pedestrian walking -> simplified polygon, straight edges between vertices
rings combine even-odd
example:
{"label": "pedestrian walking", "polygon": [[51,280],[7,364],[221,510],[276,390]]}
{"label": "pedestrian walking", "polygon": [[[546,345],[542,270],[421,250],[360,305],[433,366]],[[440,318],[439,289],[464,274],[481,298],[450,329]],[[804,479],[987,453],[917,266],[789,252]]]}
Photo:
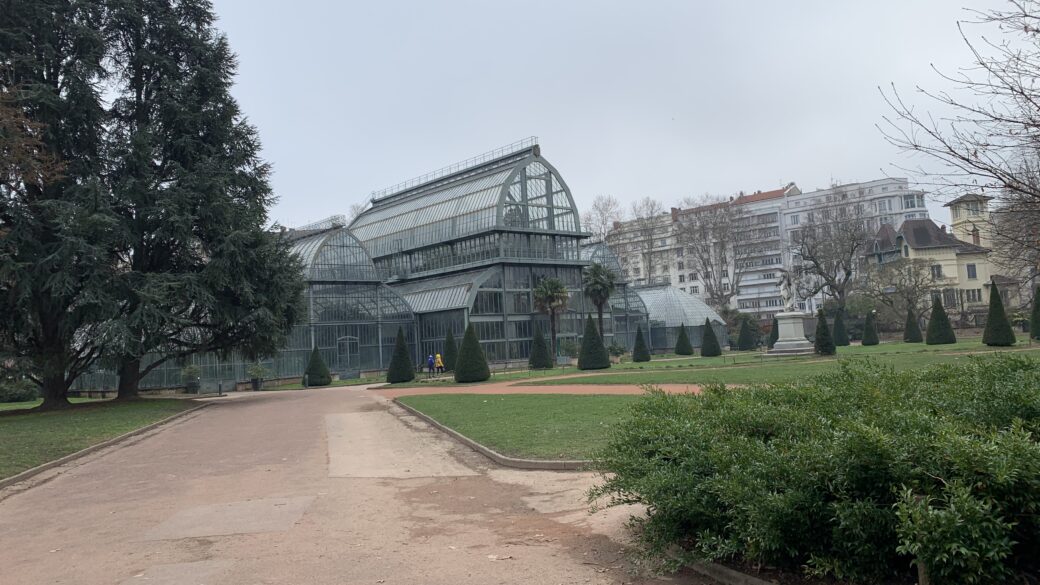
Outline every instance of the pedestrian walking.
{"label": "pedestrian walking", "polygon": [[438,374],[444,374],[444,365],[442,357],[440,353],[435,354],[435,367]]}
{"label": "pedestrian walking", "polygon": [[434,367],[435,363],[434,356],[431,354],[429,354],[427,360],[428,377],[432,377],[434,371]]}

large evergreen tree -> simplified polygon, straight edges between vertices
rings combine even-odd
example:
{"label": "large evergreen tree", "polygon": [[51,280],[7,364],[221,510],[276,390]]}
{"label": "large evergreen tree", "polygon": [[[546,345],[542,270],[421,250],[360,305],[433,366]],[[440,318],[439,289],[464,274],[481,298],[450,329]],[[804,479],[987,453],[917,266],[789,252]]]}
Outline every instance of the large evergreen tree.
{"label": "large evergreen tree", "polygon": [[[116,96],[111,109],[110,185],[114,209],[120,219],[119,277],[113,282],[121,298],[122,318],[114,322],[118,342],[112,348],[119,371],[119,397],[135,396],[140,377],[169,359],[200,352],[236,350],[251,357],[271,354],[283,345],[290,327],[303,316],[299,301],[304,285],[287,240],[267,231],[267,210],[274,200],[268,182],[269,166],[260,159],[260,145],[255,129],[245,121],[231,92],[236,64],[226,38],[214,26],[213,8],[208,0],[139,0],[112,3],[105,32],[111,44]],[[147,354],[155,358],[142,368],[142,358]]]}
{"label": "large evergreen tree", "polygon": [[983,336],[983,343],[989,346],[1010,346],[1016,343],[1015,335],[1005,311],[1002,299],[995,281],[991,281],[990,291],[989,308],[986,325]]}
{"label": "large evergreen tree", "polygon": [[753,350],[757,344],[756,336],[748,319],[741,319],[741,322],[739,330],[737,346],[738,350],[743,351]]}
{"label": "large evergreen tree", "polygon": [[680,326],[675,348],[676,355],[693,355],[694,351],[691,343],[687,334],[686,328],[684,322]]}
{"label": "large evergreen tree", "polygon": [[836,312],[833,328],[833,339],[835,346],[849,346],[850,342],[844,319],[844,311],[840,309]]}
{"label": "large evergreen tree", "polygon": [[544,336],[539,325],[536,322],[529,361],[529,367],[532,369],[549,369],[553,367],[553,360],[549,353],[549,350]]}
{"label": "large evergreen tree", "polygon": [[1040,339],[1040,286],[1038,286],[1033,297],[1030,324],[1030,335],[1032,339]]}
{"label": "large evergreen tree", "polygon": [[600,334],[590,315],[586,320],[585,332],[582,341],[581,348],[578,360],[578,368],[582,370],[604,369],[610,367],[610,359]]}
{"label": "large evergreen tree", "polygon": [[449,328],[446,334],[442,358],[444,365],[446,371],[453,371],[457,360],[458,349],[452,330]]}
{"label": "large evergreen tree", "polygon": [[817,325],[814,344],[815,353],[827,356],[836,354],[836,350],[828,323],[823,309],[819,309],[817,315]]}
{"label": "large evergreen tree", "polygon": [[772,321],[772,324],[767,343],[769,349],[772,349],[777,341],[779,340],[779,327],[778,320],[775,316]]}
{"label": "large evergreen tree", "polygon": [[[104,5],[100,1],[21,0],[4,2],[0,10],[0,95],[6,127],[17,130],[4,136],[0,192],[0,330],[0,348],[6,356],[5,365],[26,366],[40,386],[44,409],[68,406],[67,391],[74,380],[98,360],[112,338],[108,325],[120,306],[113,290],[116,223],[103,187],[105,109],[101,91],[105,68]],[[23,157],[17,155],[19,144],[30,146]]]}
{"label": "large evergreen tree", "polygon": [[477,338],[473,324],[471,322],[466,328],[459,352],[454,373],[455,382],[465,383],[487,381],[490,377],[490,372],[486,358]]}
{"label": "large evergreen tree", "polygon": [[632,354],[633,362],[647,362],[651,361],[651,356],[647,345],[645,341],[641,326],[637,326],[637,331]]}
{"label": "large evergreen tree", "polygon": [[918,322],[916,315],[914,313],[913,308],[908,308],[906,323],[904,327],[903,340],[907,343],[919,343],[923,341],[923,337]]}
{"label": "large evergreen tree", "polygon": [[879,344],[879,339],[876,321],[876,311],[869,311],[865,321],[862,342],[862,346],[873,346]]}
{"label": "large evergreen tree", "polygon": [[722,355],[722,350],[715,332],[709,319],[705,318],[704,329],[702,340],[701,351],[701,357],[714,357]]}
{"label": "large evergreen tree", "polygon": [[331,384],[331,373],[320,352],[317,347],[313,347],[305,373],[306,375],[306,386],[310,387],[319,386],[326,386]]}
{"label": "large evergreen tree", "polygon": [[941,300],[937,299],[933,302],[931,316],[926,329],[926,345],[951,344],[956,343],[956,336],[945,310],[943,307]]}
{"label": "large evergreen tree", "polygon": [[414,381],[416,370],[411,358],[410,354],[403,330],[399,327],[391,360],[387,372],[387,383],[399,383]]}
{"label": "large evergreen tree", "polygon": [[603,319],[604,307],[608,302],[615,289],[617,275],[601,264],[593,263],[583,271],[583,291],[597,309],[597,318],[601,340],[604,335],[603,326]]}

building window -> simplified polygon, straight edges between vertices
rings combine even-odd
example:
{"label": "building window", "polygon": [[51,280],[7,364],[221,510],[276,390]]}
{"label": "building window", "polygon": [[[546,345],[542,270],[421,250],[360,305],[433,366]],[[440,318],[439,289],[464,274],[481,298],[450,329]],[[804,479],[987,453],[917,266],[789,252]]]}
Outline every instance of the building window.
{"label": "building window", "polygon": [[729,283],[724,283],[723,282],[722,287],[723,292],[729,292],[730,288],[730,287]]}
{"label": "building window", "polygon": [[695,273],[690,273],[688,277],[689,281],[694,281],[698,280],[698,274],[694,272]]}
{"label": "building window", "polygon": [[923,197],[917,194],[910,194],[906,195],[903,195],[903,209],[914,209],[918,208],[923,207]]}
{"label": "building window", "polygon": [[931,265],[931,275],[933,280],[937,280],[943,278],[942,265]]}
{"label": "building window", "polygon": [[789,217],[789,225],[798,225],[799,223],[799,216],[798,214],[794,214]]}
{"label": "building window", "polygon": [[903,248],[903,253],[904,257],[909,257],[909,249],[907,245],[904,245]]}
{"label": "building window", "polygon": [[973,227],[973,229],[971,233],[972,237],[972,241],[974,245],[979,246],[981,245],[980,232],[977,227]]}
{"label": "building window", "polygon": [[770,280],[775,280],[776,278],[776,274],[772,272],[768,272],[763,274],[762,274],[761,278],[763,279]]}
{"label": "building window", "polygon": [[699,292],[699,286],[695,285],[690,287],[690,293],[693,294],[698,294]]}
{"label": "building window", "polygon": [[668,240],[666,239],[662,239],[658,240],[658,246],[662,247],[666,247],[668,244]]}
{"label": "building window", "polygon": [[728,272],[728,268],[723,268],[722,271],[722,277],[727,277],[729,276]]}
{"label": "building window", "polygon": [[967,264],[966,266],[968,279],[977,279],[977,269],[975,264]]}
{"label": "building window", "polygon": [[956,289],[945,289],[943,292],[943,300],[944,308],[956,308],[958,305],[957,300]]}
{"label": "building window", "polygon": [[678,277],[679,282],[681,283],[685,282],[685,275],[681,274]]}
{"label": "building window", "polygon": [[683,270],[684,268],[684,263],[680,261],[680,262],[677,263],[677,269],[679,270]]}
{"label": "building window", "polygon": [[967,302],[972,303],[976,303],[981,302],[982,295],[981,293],[981,289],[967,289],[966,292]]}
{"label": "building window", "polygon": [[686,292],[686,288],[681,286],[680,291],[685,293]]}
{"label": "building window", "polygon": [[676,256],[677,257],[683,257],[684,255],[684,249],[682,248],[678,248],[675,250]]}

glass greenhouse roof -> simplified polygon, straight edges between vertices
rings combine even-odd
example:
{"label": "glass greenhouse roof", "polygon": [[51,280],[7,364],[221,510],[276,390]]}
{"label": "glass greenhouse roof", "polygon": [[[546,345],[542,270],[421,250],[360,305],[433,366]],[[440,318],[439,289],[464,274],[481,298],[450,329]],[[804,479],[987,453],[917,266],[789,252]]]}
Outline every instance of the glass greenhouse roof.
{"label": "glass greenhouse roof", "polygon": [[332,227],[327,229],[293,230],[286,233],[292,244],[292,251],[299,255],[304,264],[306,281],[343,282],[382,282],[383,280],[364,247],[343,227]]}
{"label": "glass greenhouse roof", "polygon": [[499,230],[581,234],[578,216],[570,191],[556,170],[542,157],[538,146],[534,145],[505,155],[373,200],[372,207],[358,216],[350,226],[351,231],[375,258],[449,241],[486,231]]}
{"label": "glass greenhouse roof", "polygon": [[683,324],[687,326],[703,325],[706,318],[718,323],[724,323],[723,319],[711,308],[697,296],[682,292],[668,285],[642,287],[632,290],[641,298],[646,307],[651,322],[663,322],[666,327],[677,327]]}
{"label": "glass greenhouse roof", "polygon": [[413,313],[426,313],[454,309],[469,308],[478,287],[486,279],[494,273],[494,268],[486,269],[408,283],[389,285],[411,306]]}
{"label": "glass greenhouse roof", "polygon": [[597,242],[581,246],[581,259],[601,265],[613,272],[618,282],[623,282],[623,272],[617,256],[607,245],[601,242]]}

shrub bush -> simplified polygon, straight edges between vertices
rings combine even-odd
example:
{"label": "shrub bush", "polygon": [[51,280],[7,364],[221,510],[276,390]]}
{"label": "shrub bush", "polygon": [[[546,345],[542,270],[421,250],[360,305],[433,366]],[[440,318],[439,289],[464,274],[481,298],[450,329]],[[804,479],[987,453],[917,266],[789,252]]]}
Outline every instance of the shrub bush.
{"label": "shrub bush", "polygon": [[37,385],[29,379],[4,378],[0,380],[0,403],[22,402],[35,400],[40,397]]}
{"label": "shrub bush", "polygon": [[867,346],[879,345],[879,339],[875,312],[872,311],[867,314],[864,326],[862,341],[862,345]]}
{"label": "shrub bush", "polygon": [[752,327],[748,319],[741,320],[738,338],[737,348],[741,351],[747,351],[755,349],[757,343],[756,334],[752,331]]}
{"label": "shrub bush", "polygon": [[391,360],[387,373],[387,383],[400,383],[409,382],[415,379],[416,368],[412,361],[402,328],[399,327]]}
{"label": "shrub bush", "polygon": [[904,327],[903,340],[907,343],[920,343],[924,340],[916,317],[912,308],[907,311],[906,322]]}
{"label": "shrub bush", "polygon": [[633,351],[633,362],[649,362],[651,358],[649,351],[645,342],[641,326],[638,326]]}
{"label": "shrub bush", "polygon": [[546,340],[538,324],[536,322],[531,352],[529,359],[529,367],[532,369],[550,369],[554,366],[552,357],[551,357]]}
{"label": "shrub bush", "polygon": [[446,371],[453,371],[457,360],[458,352],[458,347],[451,329],[449,329],[446,335],[442,357],[444,365]]}
{"label": "shrub bush", "polygon": [[767,341],[767,345],[769,349],[772,349],[779,338],[779,327],[778,320],[775,316],[772,321],[772,325]]}
{"label": "shrub bush", "polygon": [[481,382],[490,379],[490,372],[486,358],[477,338],[473,324],[471,322],[467,327],[460,347],[454,375],[455,381],[460,383]]}
{"label": "shrub bush", "polygon": [[713,357],[720,356],[722,351],[715,332],[709,319],[706,318],[704,325],[704,330],[700,352],[702,357]]}
{"label": "shrub bush", "polygon": [[581,349],[578,361],[578,369],[585,370],[605,369],[610,367],[610,359],[598,330],[591,316],[587,316],[584,334],[581,345]]}
{"label": "shrub bush", "polygon": [[1032,303],[1032,308],[1030,322],[1030,336],[1034,339],[1040,339],[1040,286],[1038,286],[1035,292]]}
{"label": "shrub bush", "polygon": [[317,347],[313,347],[305,373],[306,375],[306,386],[326,386],[331,384],[331,374]]}
{"label": "shrub bush", "polygon": [[1005,311],[1002,299],[995,282],[991,282],[989,308],[986,325],[983,336],[983,344],[990,346],[1010,346],[1016,344],[1016,338]]}
{"label": "shrub bush", "polygon": [[686,328],[684,323],[681,323],[674,351],[676,355],[684,355],[688,356],[694,353],[692,345],[687,334]]}
{"label": "shrub bush", "polygon": [[926,345],[951,344],[956,344],[956,336],[945,310],[940,300],[937,298],[933,304],[930,319],[926,331]]}
{"label": "shrub bush", "polygon": [[660,559],[677,554],[680,562],[707,559],[769,565],[852,582],[913,582],[915,562],[923,563],[934,584],[1036,582],[1040,564],[1040,390],[1040,361],[1004,354],[991,360],[971,359],[957,364],[900,372],[861,359],[842,364],[835,372],[785,384],[753,385],[731,390],[716,384],[697,394],[667,394],[652,389],[617,427],[597,461],[606,481],[590,493],[590,498],[609,497],[609,504],[641,503],[648,511],[637,532],[647,553]]}
{"label": "shrub bush", "polygon": [[833,333],[832,338],[835,346],[849,346],[850,344],[849,338],[842,310],[838,310],[835,316],[833,327]]}
{"label": "shrub bush", "polygon": [[836,349],[826,317],[823,309],[819,309],[817,315],[817,325],[814,342],[814,349],[816,354],[826,356],[835,355]]}

